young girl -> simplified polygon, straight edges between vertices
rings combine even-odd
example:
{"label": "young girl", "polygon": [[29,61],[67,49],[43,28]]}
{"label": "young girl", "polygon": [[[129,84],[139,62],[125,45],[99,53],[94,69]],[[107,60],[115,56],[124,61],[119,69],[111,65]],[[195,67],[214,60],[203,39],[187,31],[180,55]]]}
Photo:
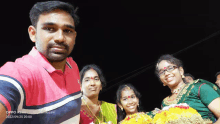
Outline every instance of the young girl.
{"label": "young girl", "polygon": [[117,122],[120,123],[128,116],[136,113],[143,112],[140,106],[140,98],[141,96],[139,92],[130,84],[125,84],[127,85],[121,85],[118,89],[116,93],[117,112],[118,119]]}

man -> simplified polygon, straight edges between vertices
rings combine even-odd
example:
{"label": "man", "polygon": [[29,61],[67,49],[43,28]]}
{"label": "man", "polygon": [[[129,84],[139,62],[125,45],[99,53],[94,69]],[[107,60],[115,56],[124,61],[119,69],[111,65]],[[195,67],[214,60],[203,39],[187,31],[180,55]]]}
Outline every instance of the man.
{"label": "man", "polygon": [[186,83],[190,83],[194,81],[195,79],[191,74],[187,73],[185,75],[184,73]]}
{"label": "man", "polygon": [[215,82],[218,87],[220,88],[220,72],[217,72],[216,75],[216,82]]}
{"label": "man", "polygon": [[29,54],[15,60],[15,62],[7,62],[0,70],[0,123],[25,123],[29,124],[33,123],[40,124],[72,123],[77,124],[79,123],[79,117],[81,101],[81,95],[79,81],[79,71],[76,63],[72,59],[67,57],[73,49],[75,42],[76,35],[75,26],[79,21],[72,5],[71,4],[58,1],[50,1],[46,2],[37,2],[32,8],[30,12],[30,17],[32,25],[27,29],[31,40],[35,43],[35,47],[33,47]]}

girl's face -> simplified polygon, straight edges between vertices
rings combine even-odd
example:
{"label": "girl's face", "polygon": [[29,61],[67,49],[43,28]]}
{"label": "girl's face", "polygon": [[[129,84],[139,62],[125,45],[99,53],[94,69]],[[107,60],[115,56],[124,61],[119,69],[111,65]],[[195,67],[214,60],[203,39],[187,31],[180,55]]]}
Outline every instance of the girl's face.
{"label": "girl's face", "polygon": [[129,88],[127,88],[123,90],[122,89],[121,96],[120,100],[121,104],[119,104],[119,107],[124,109],[127,115],[136,113],[138,112],[138,108],[137,108],[139,104],[139,100],[136,96],[133,90]]}
{"label": "girl's face", "polygon": [[82,89],[83,95],[84,95],[88,97],[94,97],[98,96],[100,91],[102,88],[101,82],[98,74],[94,69],[91,69],[87,71],[84,76],[82,82],[82,86],[81,91]]}
{"label": "girl's face", "polygon": [[182,81],[183,81],[182,78],[181,74],[182,76],[184,73],[184,71],[182,67],[177,67],[177,66],[173,64],[168,62],[169,61],[164,60],[157,64],[158,67],[160,80],[166,85],[170,87],[173,87],[177,85]]}

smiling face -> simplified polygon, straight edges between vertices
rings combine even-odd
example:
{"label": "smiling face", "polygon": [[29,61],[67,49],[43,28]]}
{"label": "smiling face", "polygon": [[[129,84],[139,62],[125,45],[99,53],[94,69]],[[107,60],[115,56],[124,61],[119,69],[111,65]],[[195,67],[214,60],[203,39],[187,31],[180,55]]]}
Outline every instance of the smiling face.
{"label": "smiling face", "polygon": [[48,13],[44,13],[39,16],[39,19],[36,27],[32,26],[29,27],[28,32],[29,30],[29,35],[32,41],[35,42],[36,49],[41,53],[51,62],[59,62],[65,60],[68,55],[72,52],[75,43],[76,33],[75,28],[74,21],[71,15],[68,13],[64,11],[58,9]]}
{"label": "smiling face", "polygon": [[87,96],[88,97],[96,97],[98,96],[100,91],[102,88],[101,82],[98,74],[95,70],[91,69],[87,71],[84,76],[82,82],[82,89],[83,95]]}
{"label": "smiling face", "polygon": [[122,90],[121,95],[119,106],[120,107],[122,107],[125,111],[127,115],[133,114],[138,112],[138,108],[137,108],[139,103],[139,99],[137,98],[133,90],[129,88],[124,88],[126,89]]}
{"label": "smiling face", "polygon": [[[179,67],[175,68],[172,71],[168,72],[170,71],[165,71],[165,73],[159,76],[160,80],[166,85],[170,87],[175,87],[181,82],[183,82],[181,74],[182,76],[184,72],[184,71],[182,67],[177,68]],[[163,60],[159,63],[158,63],[157,67],[159,71],[160,72],[164,71],[164,70],[174,66],[177,66],[173,64],[168,62],[169,61]]]}

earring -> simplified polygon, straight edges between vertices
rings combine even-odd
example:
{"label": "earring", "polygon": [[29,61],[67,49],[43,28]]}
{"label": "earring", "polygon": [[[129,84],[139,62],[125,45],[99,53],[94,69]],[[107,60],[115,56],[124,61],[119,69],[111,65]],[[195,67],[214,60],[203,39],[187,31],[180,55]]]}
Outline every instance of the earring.
{"label": "earring", "polygon": [[163,83],[163,86],[165,86],[167,85]]}
{"label": "earring", "polygon": [[121,111],[123,111],[123,109],[124,108],[120,107]]}
{"label": "earring", "polygon": [[138,106],[139,109],[139,102],[137,106]]}
{"label": "earring", "polygon": [[180,76],[183,78],[185,78],[185,76],[183,75]]}

